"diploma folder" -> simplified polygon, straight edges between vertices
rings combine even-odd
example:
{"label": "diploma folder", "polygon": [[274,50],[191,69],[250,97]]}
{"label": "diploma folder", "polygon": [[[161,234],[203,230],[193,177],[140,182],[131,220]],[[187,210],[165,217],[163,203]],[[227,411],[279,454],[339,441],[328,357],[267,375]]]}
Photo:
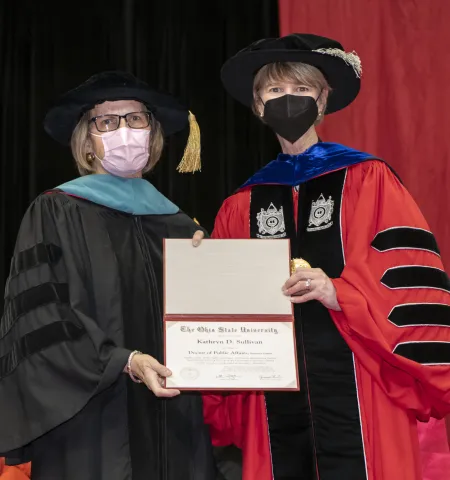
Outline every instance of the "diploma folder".
{"label": "diploma folder", "polygon": [[165,387],[183,390],[264,390],[299,391],[298,370],[293,307],[288,297],[283,294],[282,286],[290,275],[290,240],[278,239],[222,240],[204,239],[199,247],[193,247],[191,239],[164,239],[164,361],[166,366],[172,370],[172,376],[165,378]]}

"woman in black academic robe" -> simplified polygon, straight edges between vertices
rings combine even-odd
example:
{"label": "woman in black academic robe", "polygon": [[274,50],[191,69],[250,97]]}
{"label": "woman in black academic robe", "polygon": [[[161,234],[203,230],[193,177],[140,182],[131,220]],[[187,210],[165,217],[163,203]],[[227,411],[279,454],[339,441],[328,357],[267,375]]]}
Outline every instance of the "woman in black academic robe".
{"label": "woman in black academic robe", "polygon": [[[162,309],[162,238],[201,238],[196,224],[141,176],[158,161],[163,145],[162,130],[167,135],[183,128],[189,122],[195,127],[195,119],[173,99],[152,90],[142,81],[122,72],[107,72],[95,76],[65,95],[46,117],[45,130],[60,143],[70,143],[81,177],[39,196],[28,209],[20,229],[5,293],[5,311],[0,324],[0,453],[11,464],[32,461],[32,480],[212,480],[214,473],[209,435],[203,421],[201,396],[162,389],[162,378],[171,373],[163,366]],[[180,170],[194,170],[196,158],[191,137]]]}

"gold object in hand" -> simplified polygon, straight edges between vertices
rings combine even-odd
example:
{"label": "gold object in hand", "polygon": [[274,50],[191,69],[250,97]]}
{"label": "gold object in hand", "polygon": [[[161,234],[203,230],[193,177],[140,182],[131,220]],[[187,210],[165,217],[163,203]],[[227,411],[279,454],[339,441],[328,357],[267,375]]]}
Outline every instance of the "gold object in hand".
{"label": "gold object in hand", "polygon": [[293,258],[290,263],[291,271],[291,275],[295,273],[298,267],[299,268],[311,268],[311,265],[305,260],[301,258]]}

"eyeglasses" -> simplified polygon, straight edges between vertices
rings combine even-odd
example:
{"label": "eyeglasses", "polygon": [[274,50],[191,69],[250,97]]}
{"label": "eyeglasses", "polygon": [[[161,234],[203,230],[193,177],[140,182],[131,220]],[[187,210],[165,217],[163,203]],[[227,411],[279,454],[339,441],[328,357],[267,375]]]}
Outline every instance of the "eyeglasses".
{"label": "eyeglasses", "polygon": [[148,127],[150,123],[150,116],[149,112],[142,111],[140,112],[132,112],[124,115],[112,114],[101,115],[94,117],[89,120],[89,123],[94,123],[99,132],[106,132],[113,131],[118,129],[122,118],[124,118],[128,127],[135,129],[142,129]]}

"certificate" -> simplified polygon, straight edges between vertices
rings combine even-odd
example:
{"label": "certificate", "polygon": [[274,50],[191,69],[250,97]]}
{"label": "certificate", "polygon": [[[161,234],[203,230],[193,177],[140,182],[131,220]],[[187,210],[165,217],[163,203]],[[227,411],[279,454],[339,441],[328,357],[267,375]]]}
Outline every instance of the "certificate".
{"label": "certificate", "polygon": [[164,245],[164,341],[165,365],[172,370],[172,375],[166,379],[166,387],[184,390],[299,390],[293,309],[290,299],[282,294],[281,287],[289,276],[290,252],[288,240],[205,240],[195,249],[189,240],[166,239]]}
{"label": "certificate", "polygon": [[166,388],[224,389],[281,390],[297,389],[297,375],[295,355],[293,322],[249,321],[250,322],[178,321],[165,321],[166,337],[170,340],[166,344],[166,358],[173,373],[166,381]]}

